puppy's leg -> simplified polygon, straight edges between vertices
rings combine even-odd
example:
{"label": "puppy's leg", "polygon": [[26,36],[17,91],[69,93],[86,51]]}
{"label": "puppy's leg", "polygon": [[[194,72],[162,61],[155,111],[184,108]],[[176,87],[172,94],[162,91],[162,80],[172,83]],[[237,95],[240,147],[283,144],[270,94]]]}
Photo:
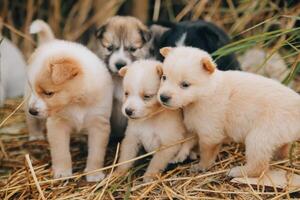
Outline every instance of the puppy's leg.
{"label": "puppy's leg", "polygon": [[220,150],[221,144],[211,144],[208,142],[204,142],[203,140],[199,140],[200,161],[199,163],[193,166],[191,170],[194,171],[205,171],[205,170],[213,165]]}
{"label": "puppy's leg", "polygon": [[269,165],[269,161],[271,160],[273,151],[277,145],[274,145],[273,141],[269,139],[266,139],[270,137],[261,137],[268,131],[258,131],[250,133],[249,134],[246,138],[246,163],[244,166],[240,166],[232,168],[229,172],[228,175],[232,177],[241,177],[245,175],[249,177],[256,177],[260,176],[262,172],[268,170]]}
{"label": "puppy's leg", "polygon": [[5,98],[6,98],[5,95],[4,86],[2,82],[0,82],[0,107],[3,107],[4,106]]}
{"label": "puppy's leg", "polygon": [[[87,172],[95,170],[103,167],[105,158],[106,148],[108,143],[110,131],[110,126],[109,119],[107,119],[103,117],[100,117],[95,120],[92,123],[88,128],[88,153],[87,164],[85,170],[85,172]],[[100,172],[93,173],[87,175],[86,178],[88,182],[94,182],[102,180],[105,176],[103,172],[102,171]]]}
{"label": "puppy's leg", "polygon": [[274,157],[275,160],[280,160],[288,158],[290,146],[290,144],[285,144],[278,149],[277,150]]}
{"label": "puppy's leg", "polygon": [[[118,163],[120,163],[133,159],[138,153],[140,146],[140,141],[136,135],[129,131],[132,128],[128,127],[125,133],[125,137],[122,142],[120,152],[120,157]],[[121,165],[117,167],[116,172],[117,174],[121,174],[127,172],[133,164],[133,162],[129,162]]]}
{"label": "puppy's leg", "polygon": [[43,140],[45,139],[45,135],[44,134],[46,131],[46,123],[45,119],[42,119],[36,118],[32,116],[26,112],[26,119],[29,135],[29,141],[39,140]]}
{"label": "puppy's leg", "polygon": [[72,165],[71,156],[69,148],[70,142],[70,135],[71,129],[69,125],[65,121],[58,119],[48,118],[47,121],[47,128],[48,132],[47,134],[50,147],[50,151],[52,160],[52,165],[54,176],[54,178],[64,177],[72,175]]}
{"label": "puppy's leg", "polygon": [[180,150],[177,154],[174,159],[172,159],[171,163],[175,163],[182,162],[187,159],[188,156],[192,154],[191,149],[192,151],[192,149],[197,143],[197,138],[193,138],[195,139],[192,139],[183,143],[181,146]]}
{"label": "puppy's leg", "polygon": [[154,175],[164,170],[170,162],[174,157],[179,150],[180,146],[181,145],[175,145],[177,146],[170,147],[166,149],[159,151],[156,153],[154,155],[150,162],[150,163],[144,175],[143,181],[146,182],[147,182],[151,181],[154,177]]}

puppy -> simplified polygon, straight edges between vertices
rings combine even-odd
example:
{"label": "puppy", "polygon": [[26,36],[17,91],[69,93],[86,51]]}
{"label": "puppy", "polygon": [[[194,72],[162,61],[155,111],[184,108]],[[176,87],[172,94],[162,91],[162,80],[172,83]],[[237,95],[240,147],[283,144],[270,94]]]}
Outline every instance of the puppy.
{"label": "puppy", "polygon": [[257,75],[245,72],[233,71],[219,71],[208,53],[198,49],[189,47],[167,48],[161,49],[162,55],[166,56],[163,66],[163,73],[161,86],[159,90],[160,102],[166,107],[172,109],[184,108],[184,122],[188,130],[198,134],[200,155],[201,159],[199,163],[195,168],[203,171],[213,165],[222,143],[228,139],[238,142],[243,142],[246,146],[246,164],[242,167],[235,167],[229,171],[229,176],[236,177],[242,176],[243,173],[249,176],[259,176],[263,171],[268,169],[269,162],[273,154],[283,156],[286,154],[289,143],[300,138],[300,99],[299,95],[290,89],[273,80]]}
{"label": "puppy", "polygon": [[[206,51],[210,53],[214,52],[220,48],[230,43],[230,39],[228,35],[220,28],[214,24],[201,20],[196,21],[185,21],[174,24],[175,23],[162,24],[167,26],[165,27],[161,25],[159,30],[159,25],[152,25],[150,28],[155,36],[154,43],[156,55],[156,58],[163,61],[163,57],[159,53],[159,49],[163,47],[172,46],[170,47],[188,46],[195,47]],[[239,70],[240,68],[239,63],[234,53],[224,56],[216,60],[219,70]]]}
{"label": "puppy", "polygon": [[151,50],[152,45],[150,32],[146,26],[140,21],[136,18],[127,16],[114,16],[107,21],[104,25],[97,30],[96,35],[98,43],[98,54],[101,59],[103,59],[112,75],[113,80],[114,84],[114,99],[112,116],[111,120],[112,126],[112,132],[114,136],[119,137],[123,137],[127,122],[126,118],[122,114],[121,110],[122,104],[122,97],[123,93],[122,86],[122,78],[118,75],[118,71],[123,67],[132,63],[133,61],[141,59],[149,58],[153,49]]}
{"label": "puppy", "polygon": [[[159,104],[157,97],[157,93],[160,85],[161,67],[161,62],[150,60],[141,60],[135,62],[128,67],[123,67],[119,72],[122,77],[124,77],[123,85],[124,89],[124,101],[122,109],[123,114],[129,119],[125,135],[125,137],[122,142],[119,162],[123,162],[134,158],[137,154],[140,147],[143,146],[147,152],[149,152],[161,147],[173,144],[180,140],[184,139],[187,135],[183,124],[182,113],[178,110],[170,110],[166,109]],[[179,144],[159,151],[155,154],[150,163],[145,174],[144,181],[149,181],[153,175],[165,169],[168,163],[174,160],[182,161],[188,156],[191,149],[197,140],[192,141],[186,141],[183,145]],[[130,169],[133,163],[128,163],[119,166],[116,171],[118,173],[123,173]]]}
{"label": "puppy", "polygon": [[20,50],[10,41],[6,38],[2,37],[0,32],[0,90],[0,107],[2,107],[6,98],[13,98],[24,95],[24,87],[26,80],[26,64],[23,56]]}
{"label": "puppy", "polygon": [[[109,121],[111,112],[113,89],[113,85],[111,77],[103,62],[98,57],[85,47],[76,43],[60,40],[53,39],[39,46],[32,55],[29,61],[28,80],[31,91],[30,97],[28,105],[29,113],[35,117],[46,118],[47,134],[51,152],[53,173],[55,178],[63,177],[72,175],[72,167],[71,156],[69,148],[70,136],[72,131],[86,130],[88,134],[88,148],[89,154],[87,159],[86,172],[94,170],[103,167],[105,153],[110,133],[110,125]],[[98,181],[104,178],[102,171],[94,174],[87,175],[87,181]],[[46,25],[43,21],[33,22],[30,32],[34,32],[33,28],[41,24],[40,28]]]}

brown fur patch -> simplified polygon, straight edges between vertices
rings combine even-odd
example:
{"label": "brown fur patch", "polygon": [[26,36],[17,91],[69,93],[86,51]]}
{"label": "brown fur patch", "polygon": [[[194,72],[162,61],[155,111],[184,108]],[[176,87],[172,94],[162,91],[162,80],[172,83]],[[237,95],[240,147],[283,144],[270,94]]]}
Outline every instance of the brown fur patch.
{"label": "brown fur patch", "polygon": [[160,49],[160,54],[165,57],[167,56],[172,49],[172,47],[164,47]]}
{"label": "brown fur patch", "polygon": [[202,61],[203,68],[211,74],[215,71],[216,67],[216,66],[211,60],[207,58],[203,58]]}

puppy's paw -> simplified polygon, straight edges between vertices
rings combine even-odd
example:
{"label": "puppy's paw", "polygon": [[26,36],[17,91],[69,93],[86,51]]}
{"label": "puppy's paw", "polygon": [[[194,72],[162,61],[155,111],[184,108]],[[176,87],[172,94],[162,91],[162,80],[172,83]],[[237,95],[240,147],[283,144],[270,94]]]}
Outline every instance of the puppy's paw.
{"label": "puppy's paw", "polygon": [[57,168],[53,169],[54,178],[57,179],[55,178],[60,178],[65,177],[72,176],[72,169],[70,168],[62,169],[64,168]]}
{"label": "puppy's paw", "polygon": [[98,172],[94,173],[86,175],[86,181],[89,182],[98,182],[104,179],[105,178],[105,174],[102,172]]}
{"label": "puppy's paw", "polygon": [[193,151],[191,151],[189,155],[189,158],[192,160],[197,160],[198,158],[198,156],[197,152]]}
{"label": "puppy's paw", "polygon": [[236,167],[232,167],[234,168],[230,169],[227,175],[230,177],[242,177],[244,173],[245,175],[246,173],[247,172],[243,171],[244,169],[244,167],[238,166]]}
{"label": "puppy's paw", "polygon": [[29,135],[29,141],[33,141],[44,140],[46,139],[44,135],[42,134],[38,135]]}
{"label": "puppy's paw", "polygon": [[147,183],[151,182],[155,180],[155,177],[150,175],[145,175],[143,178],[143,182],[146,183]]}
{"label": "puppy's paw", "polygon": [[173,164],[180,163],[186,160],[189,155],[189,151],[187,150],[183,150],[181,151],[169,162]]}
{"label": "puppy's paw", "polygon": [[192,165],[190,171],[194,173],[197,172],[206,172],[209,167],[213,165],[213,163],[209,163],[205,162],[205,163],[201,161],[197,164]]}

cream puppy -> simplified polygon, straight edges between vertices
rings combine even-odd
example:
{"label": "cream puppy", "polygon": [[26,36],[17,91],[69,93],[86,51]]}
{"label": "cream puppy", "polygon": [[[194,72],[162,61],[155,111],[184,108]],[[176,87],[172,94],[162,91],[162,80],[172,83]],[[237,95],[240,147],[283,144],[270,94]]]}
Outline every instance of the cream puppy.
{"label": "cream puppy", "polygon": [[[129,119],[127,128],[125,133],[125,137],[122,142],[119,162],[123,162],[134,158],[138,154],[139,147],[143,146],[147,152],[152,151],[163,146],[167,146],[175,143],[187,137],[184,125],[183,124],[182,113],[178,110],[172,110],[166,109],[160,105],[157,99],[157,93],[160,85],[161,67],[161,62],[150,60],[141,60],[133,63],[128,67],[123,67],[120,71],[120,75],[124,77],[123,83],[124,93],[124,99],[122,109],[123,114]],[[174,160],[183,161],[188,155],[196,140],[180,144],[158,151],[153,157],[149,165],[145,174],[144,181],[151,180],[152,175],[156,174],[165,169],[168,163]],[[123,173],[130,169],[133,163],[133,162],[121,165],[117,168],[117,173]]]}
{"label": "cream puppy", "polygon": [[221,146],[225,140],[230,139],[236,142],[243,142],[246,146],[246,164],[243,166],[235,167],[229,171],[229,176],[235,177],[242,176],[244,172],[248,176],[259,176],[263,171],[268,169],[269,162],[273,155],[283,156],[286,154],[289,143],[300,138],[300,99],[299,95],[290,89],[273,80],[249,73],[236,71],[229,71],[223,72],[218,70],[209,54],[201,50],[189,47],[172,48],[161,48],[161,52],[166,58],[163,65],[163,73],[161,87],[159,91],[160,101],[165,107],[172,109],[184,108],[184,122],[188,130],[198,134],[200,155],[201,160],[195,168],[202,170],[209,168],[214,162]]}
{"label": "cream puppy", "polygon": [[[49,141],[52,160],[53,173],[55,178],[68,176],[72,175],[72,167],[71,156],[69,146],[70,138],[70,134],[74,131],[78,132],[82,130],[86,130],[88,135],[88,154],[87,163],[85,171],[91,171],[103,167],[105,154],[110,132],[110,117],[112,104],[113,86],[111,77],[103,62],[94,54],[89,50],[80,44],[54,39],[38,47],[29,60],[28,79],[31,92],[28,107],[30,114],[47,120],[46,124],[47,128],[47,136]],[[87,181],[97,181],[104,178],[104,174],[101,172],[87,175]]]}

